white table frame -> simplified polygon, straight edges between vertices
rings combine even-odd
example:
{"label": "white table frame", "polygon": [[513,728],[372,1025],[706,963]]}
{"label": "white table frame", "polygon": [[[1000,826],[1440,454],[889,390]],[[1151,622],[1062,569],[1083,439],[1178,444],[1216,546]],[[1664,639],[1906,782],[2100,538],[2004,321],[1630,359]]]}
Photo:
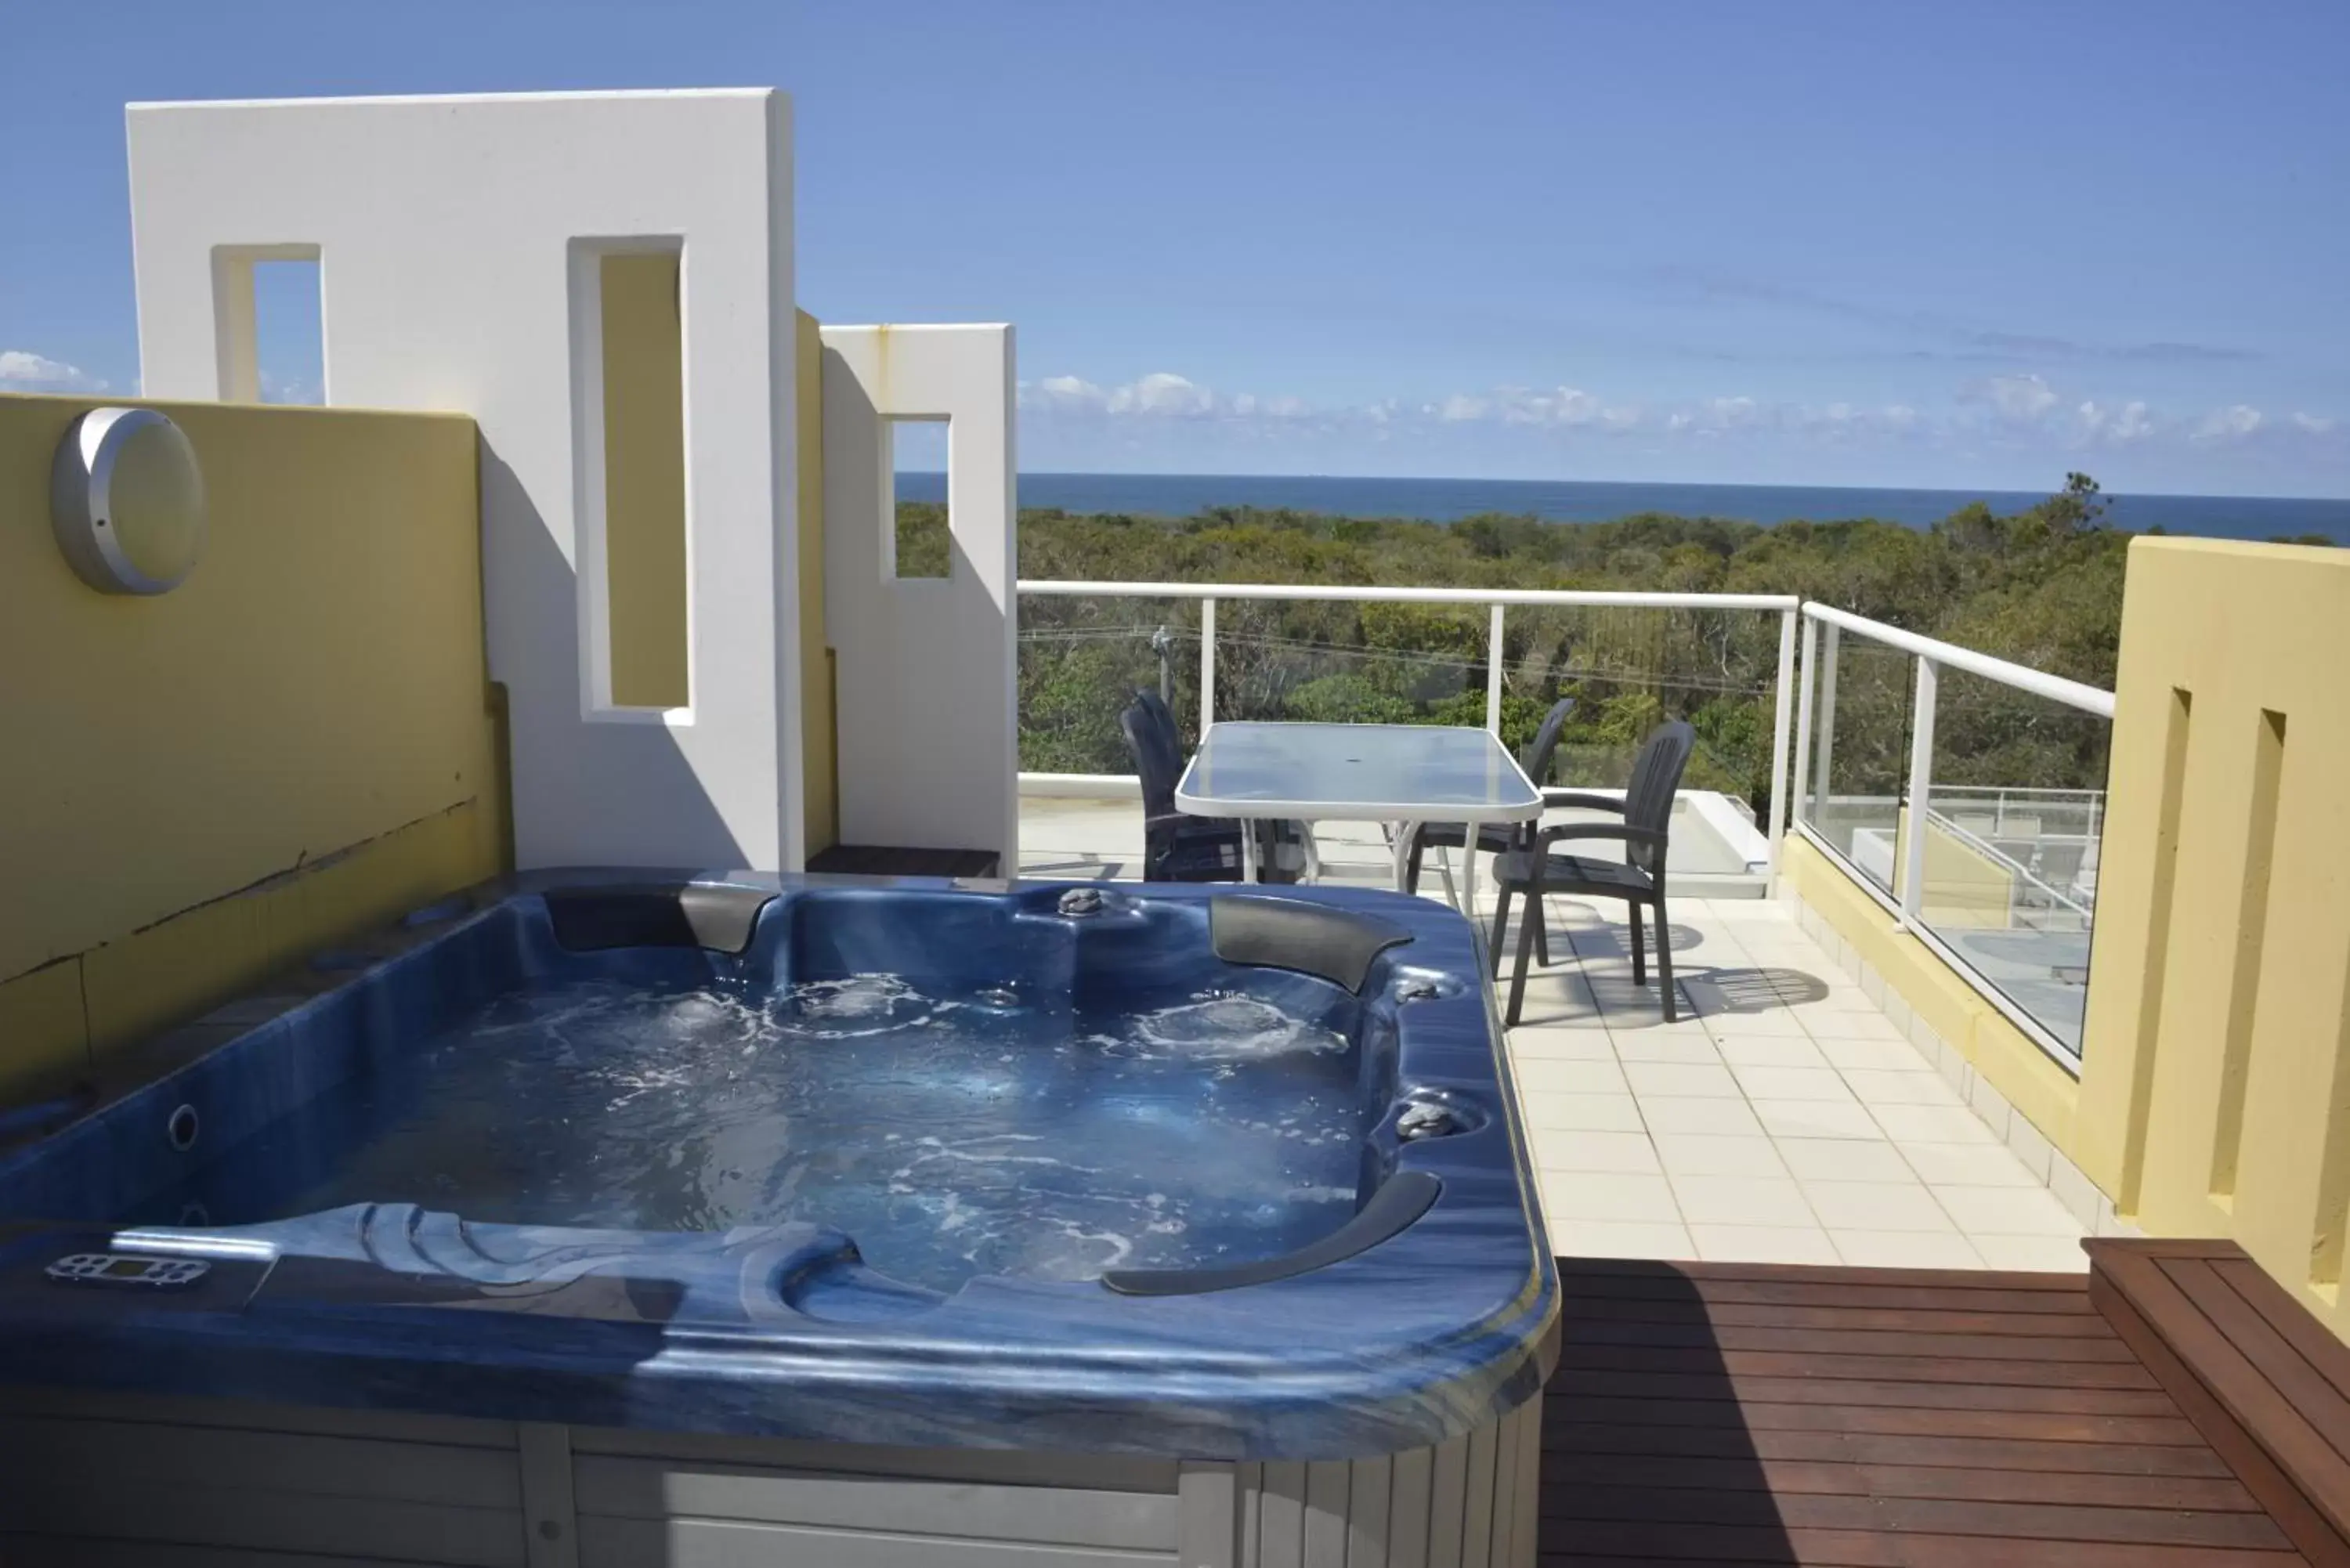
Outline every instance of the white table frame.
{"label": "white table frame", "polygon": [[[1540,792],[1517,760],[1491,731],[1467,726],[1381,726],[1388,728],[1473,732],[1484,736],[1492,752],[1524,786],[1533,799],[1529,805],[1480,807],[1465,812],[1454,802],[1327,800],[1309,797],[1285,800],[1242,799],[1196,793],[1193,776],[1215,728],[1212,724],[1175,788],[1174,803],[1179,813],[1244,821],[1296,820],[1308,826],[1308,877],[1318,880],[1319,868],[1311,836],[1313,824],[1325,821],[1366,821],[1394,825],[1392,852],[1395,889],[1406,892],[1410,849],[1420,825],[1461,821],[1464,828],[1464,857],[1460,909],[1475,919],[1475,861],[1480,828],[1489,823],[1524,823],[1537,820],[1545,807]],[[1259,873],[1254,834],[1242,833],[1243,880],[1256,884]],[[1251,722],[1270,728],[1277,722]]]}

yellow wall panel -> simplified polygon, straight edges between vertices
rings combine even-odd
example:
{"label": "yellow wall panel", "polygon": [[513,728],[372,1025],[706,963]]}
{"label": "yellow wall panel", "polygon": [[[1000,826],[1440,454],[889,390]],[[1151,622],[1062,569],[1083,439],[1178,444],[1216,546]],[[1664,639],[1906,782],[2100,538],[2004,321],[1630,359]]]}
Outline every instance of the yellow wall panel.
{"label": "yellow wall panel", "polygon": [[[476,431],[463,417],[205,404],[159,404],[191,438],[205,477],[209,525],[204,556],[183,586],[158,598],[99,595],[71,575],[51,536],[47,490],[52,452],[88,399],[0,396],[0,730],[12,742],[0,758],[0,985],[56,1006],[46,964],[78,976],[87,1042],[100,1051],[202,1009],[324,940],[500,868],[506,812],[482,635]],[[54,1056],[53,1031],[0,1037],[0,1088]]]}
{"label": "yellow wall panel", "polygon": [[2231,1236],[2340,1333],[2345,1325],[2337,1295],[2350,1169],[2350,808],[2340,783],[2350,762],[2350,706],[2342,696],[2342,672],[2350,667],[2350,552],[2214,541],[2141,539],[2131,545],[2086,1035],[2081,1161],[2152,1232]]}
{"label": "yellow wall panel", "polygon": [[690,705],[689,628],[681,256],[671,253],[606,254],[600,263],[608,602],[612,701],[619,705],[670,709]]}
{"label": "yellow wall panel", "polygon": [[88,1052],[82,1002],[82,980],[79,961],[68,959],[0,983],[0,1104],[20,1102],[68,1087],[88,1069]]}

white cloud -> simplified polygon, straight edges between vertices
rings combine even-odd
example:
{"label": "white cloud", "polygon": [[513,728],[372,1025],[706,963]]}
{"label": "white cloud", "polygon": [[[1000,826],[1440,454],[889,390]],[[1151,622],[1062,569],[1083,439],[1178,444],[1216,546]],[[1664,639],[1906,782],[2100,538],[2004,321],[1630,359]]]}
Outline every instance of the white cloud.
{"label": "white cloud", "polygon": [[2132,400],[2116,409],[2102,405],[2092,400],[2083,401],[2076,411],[2085,437],[2116,444],[2126,444],[2144,441],[2156,433],[2156,425],[2144,400]]}
{"label": "white cloud", "polygon": [[1986,403],[2002,419],[2026,422],[2035,421],[2054,408],[2058,400],[2057,395],[2041,376],[2030,374],[2019,376],[1998,376],[1987,378],[1961,395],[1968,400]]}
{"label": "white cloud", "polygon": [[1107,396],[1101,388],[1078,377],[1064,375],[1045,378],[1032,387],[1023,384],[1021,400],[1024,406],[1054,408],[1098,410],[1107,401]]}
{"label": "white cloud", "polygon": [[1498,389],[1493,400],[1504,423],[1578,426],[1597,422],[1607,410],[1601,399],[1583,389],[1563,386],[1544,392],[1521,388]]}
{"label": "white cloud", "polygon": [[1170,372],[1153,372],[1130,384],[1113,389],[1106,404],[1107,412],[1194,417],[1209,414],[1216,409],[1215,394],[1184,377]]}
{"label": "white cloud", "polygon": [[0,389],[64,392],[104,390],[107,383],[75,366],[25,350],[0,350]]}
{"label": "white cloud", "polygon": [[1302,452],[1334,440],[1440,441],[1495,457],[1507,442],[1554,445],[1623,438],[1653,453],[1669,445],[1939,449],[1979,462],[1981,442],[2017,452],[2037,451],[2053,465],[2091,447],[2152,453],[2194,442],[2340,441],[2344,422],[2315,413],[2268,414],[2242,403],[2199,414],[2163,410],[2140,399],[2066,397],[2039,375],[1996,376],[1965,383],[1942,403],[1778,400],[1743,393],[1646,401],[1579,387],[1512,384],[1445,395],[1316,405],[1294,395],[1221,391],[1176,371],[1159,370],[1124,383],[1098,383],[1068,373],[1020,383],[1019,408],[1030,418],[1124,431],[1128,438],[1284,442]]}
{"label": "white cloud", "polygon": [[2229,440],[2248,437],[2263,427],[2264,417],[2261,410],[2245,404],[2237,404],[2228,408],[2215,410],[2208,415],[2195,431],[2198,440]]}
{"label": "white cloud", "polygon": [[1131,419],[1187,421],[1209,419],[1247,422],[1294,423],[1315,417],[1315,406],[1295,395],[1265,396],[1244,392],[1226,396],[1176,372],[1149,372],[1129,383],[1107,388],[1074,375],[1058,375],[1019,384],[1018,407],[1032,412]]}

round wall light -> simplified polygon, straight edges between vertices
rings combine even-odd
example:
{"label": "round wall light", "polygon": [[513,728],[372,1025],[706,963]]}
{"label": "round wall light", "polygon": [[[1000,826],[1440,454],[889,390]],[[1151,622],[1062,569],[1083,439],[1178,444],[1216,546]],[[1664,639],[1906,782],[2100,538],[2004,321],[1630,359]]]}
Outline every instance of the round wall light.
{"label": "round wall light", "polygon": [[154,410],[109,407],[88,410],[68,428],[52,463],[51,522],[60,548],[78,576],[92,587],[107,593],[152,595],[167,592],[187,578],[201,556],[205,535],[205,500],[201,471],[192,444],[172,420]]}

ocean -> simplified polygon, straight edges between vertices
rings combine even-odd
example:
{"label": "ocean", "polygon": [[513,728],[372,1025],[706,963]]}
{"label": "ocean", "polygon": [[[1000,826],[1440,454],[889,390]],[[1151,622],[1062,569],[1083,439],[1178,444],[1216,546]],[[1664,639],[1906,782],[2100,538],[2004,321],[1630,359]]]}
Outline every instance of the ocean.
{"label": "ocean", "polygon": [[[1021,506],[1070,511],[1185,516],[1215,505],[1246,505],[1367,517],[1402,517],[1450,522],[1482,513],[1528,514],[1556,523],[1607,521],[1646,510],[1769,524],[1796,519],[1828,521],[1869,517],[1923,528],[1977,499],[2005,514],[2043,500],[2046,493],[1838,487],[1285,475],[1256,476],[1022,472],[1017,481]],[[2317,535],[2350,545],[2350,500],[2109,494],[2108,523],[2121,529],[2255,540]],[[899,473],[898,496],[905,501],[943,501],[942,472]]]}

